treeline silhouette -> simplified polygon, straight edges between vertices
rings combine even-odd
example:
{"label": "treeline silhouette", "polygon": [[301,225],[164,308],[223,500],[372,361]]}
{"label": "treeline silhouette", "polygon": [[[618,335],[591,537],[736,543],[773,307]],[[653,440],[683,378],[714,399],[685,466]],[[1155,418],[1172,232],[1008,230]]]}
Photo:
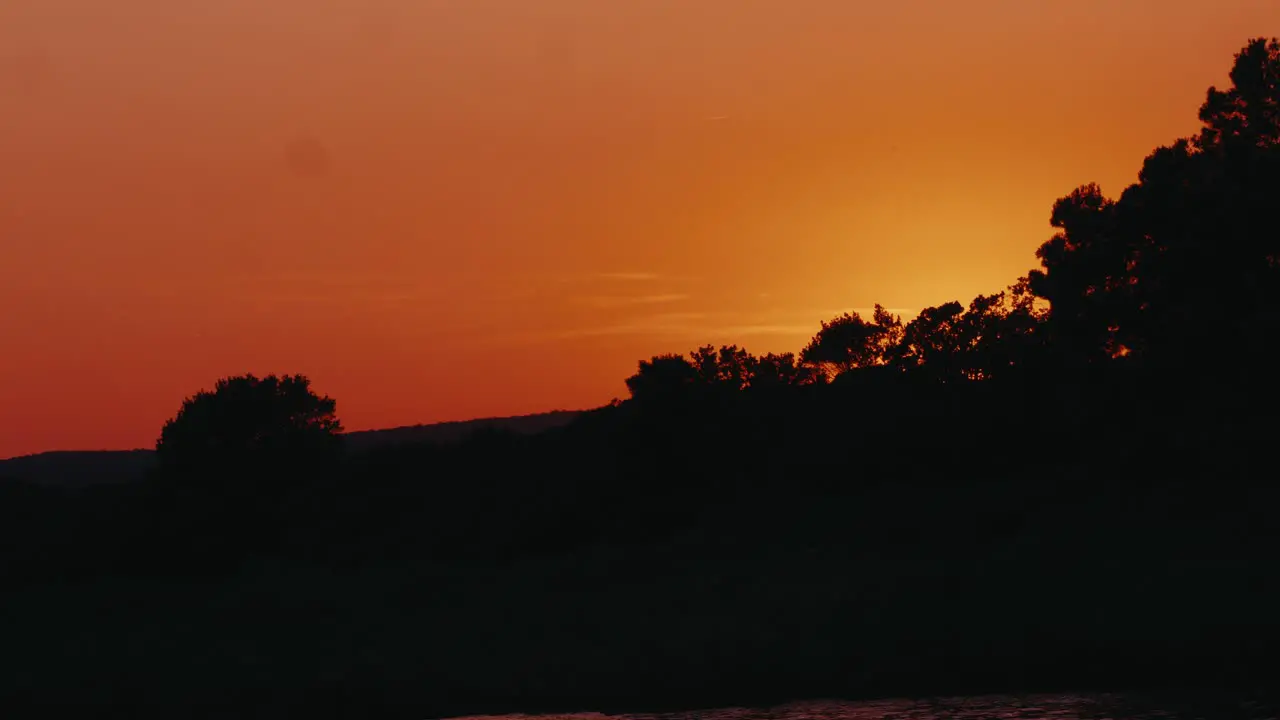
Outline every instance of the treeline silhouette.
{"label": "treeline silhouette", "polygon": [[178,711],[188,717],[219,712],[420,716],[498,710],[650,708],[840,695],[1199,686],[1266,687],[1275,676],[1279,594],[1274,356],[1280,309],[1280,43],[1257,39],[1236,55],[1229,89],[1208,91],[1198,134],[1152,152],[1136,182],[1114,201],[1089,184],[1056,202],[1051,216],[1058,233],[1036,252],[1041,264],[1001,293],[929,307],[907,323],[878,306],[869,319],[852,312],[825,322],[799,353],[755,355],[733,345],[643,360],[626,384],[630,396],[534,436],[487,430],[456,444],[411,443],[356,452],[342,447],[336,405],[301,376],[231,377],[188,399],[160,434],[157,469],[141,484],[59,490],[0,482],[5,642],[15,668],[0,679],[4,704]]}

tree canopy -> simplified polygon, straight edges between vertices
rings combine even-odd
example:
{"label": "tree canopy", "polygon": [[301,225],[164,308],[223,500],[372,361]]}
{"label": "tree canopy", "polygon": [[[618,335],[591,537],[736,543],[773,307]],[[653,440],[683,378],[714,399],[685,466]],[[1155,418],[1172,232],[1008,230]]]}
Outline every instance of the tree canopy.
{"label": "tree canopy", "polygon": [[800,357],[802,361],[821,370],[829,377],[833,377],[841,372],[884,364],[890,349],[896,345],[902,334],[901,320],[877,304],[871,321],[866,321],[856,312],[847,312],[829,321],[823,321],[817,334],[801,352]]}
{"label": "tree canopy", "polygon": [[1051,220],[1060,232],[1038,249],[1041,266],[1029,274],[1030,289],[1051,303],[1052,335],[1060,349],[1090,361],[1123,354],[1165,364],[1214,362],[1223,358],[1219,340],[1226,334],[1237,343],[1230,355],[1253,356],[1280,326],[1280,238],[1275,211],[1280,182],[1280,42],[1258,38],[1236,55],[1229,89],[1210,88],[1198,116],[1204,125],[1198,134],[1156,149],[1145,161],[1138,180],[1113,201],[1095,184],[1082,186],[1056,203]]}
{"label": "tree canopy", "polygon": [[175,416],[164,425],[156,447],[162,467],[173,470],[202,471],[245,462],[256,463],[321,457],[336,447],[342,427],[336,415],[336,401],[313,392],[309,379],[302,375],[268,376],[261,378],[249,374],[219,379],[212,391],[202,391],[186,399]]}

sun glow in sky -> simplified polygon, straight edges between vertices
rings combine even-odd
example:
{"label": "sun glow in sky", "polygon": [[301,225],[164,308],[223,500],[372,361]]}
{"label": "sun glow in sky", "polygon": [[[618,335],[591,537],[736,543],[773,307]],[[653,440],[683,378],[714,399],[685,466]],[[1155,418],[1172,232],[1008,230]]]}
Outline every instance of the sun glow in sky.
{"label": "sun glow in sky", "polygon": [[184,397],[231,373],[301,372],[332,397],[350,430],[595,405],[620,395],[638,359],[710,343],[738,343],[755,352],[797,350],[833,314],[878,303],[908,310],[999,290],[1034,266],[1053,200],[1089,180],[1118,195],[1153,147],[1192,132],[1207,86],[1225,83],[1232,56],[1251,36],[1280,34],[1276,0],[1221,0],[1209,14],[1202,0],[895,0],[226,0],[194,4],[164,0],[6,0],[0,4],[0,457],[49,449],[148,447]]}

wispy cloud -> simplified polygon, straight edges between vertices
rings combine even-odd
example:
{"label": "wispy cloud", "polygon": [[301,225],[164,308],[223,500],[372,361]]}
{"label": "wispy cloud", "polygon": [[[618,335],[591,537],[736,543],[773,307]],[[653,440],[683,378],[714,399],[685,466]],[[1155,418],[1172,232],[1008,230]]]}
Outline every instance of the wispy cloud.
{"label": "wispy cloud", "polygon": [[688,312],[690,313],[666,313],[649,316],[622,323],[607,323],[565,331],[557,336],[562,339],[590,337],[628,335],[678,336],[695,335],[702,331],[707,317],[705,313]]}
{"label": "wispy cloud", "polygon": [[544,282],[560,284],[639,284],[663,282],[668,283],[676,283],[695,282],[699,280],[697,276],[675,275],[644,270],[620,270],[578,273],[556,274],[542,278]]}
{"label": "wispy cloud", "polygon": [[268,289],[256,292],[243,293],[237,296],[251,302],[293,305],[374,305],[395,306],[436,301],[439,298],[429,293],[421,292],[351,288],[337,290],[330,292],[274,290]]}
{"label": "wispy cloud", "polygon": [[819,324],[777,323],[734,323],[722,314],[711,314],[699,312],[678,312],[657,314],[623,322],[603,323],[599,325],[571,330],[560,334],[560,338],[637,335],[680,337],[696,340],[711,338],[743,338],[767,336],[811,336]]}
{"label": "wispy cloud", "polygon": [[334,273],[279,272],[281,273],[244,274],[226,278],[222,285],[236,298],[245,302],[290,305],[328,305],[351,306],[358,305],[397,306],[437,302],[448,297],[448,290],[439,286],[425,285],[416,280],[371,274],[342,275]]}
{"label": "wispy cloud", "polygon": [[631,283],[654,282],[660,281],[673,283],[696,282],[700,280],[699,276],[692,275],[660,273],[647,271],[627,271],[625,272],[604,272],[579,278],[581,279],[609,282]]}
{"label": "wispy cloud", "polygon": [[818,323],[802,325],[798,324],[754,324],[729,326],[712,329],[716,334],[738,336],[783,335],[812,335]]}
{"label": "wispy cloud", "polygon": [[604,273],[600,273],[596,276],[601,279],[619,281],[640,282],[655,281],[661,278],[658,274],[649,272],[608,272]]}
{"label": "wispy cloud", "polygon": [[667,293],[637,296],[597,296],[582,298],[583,302],[601,308],[612,308],[677,302],[689,299],[689,295],[681,293]]}

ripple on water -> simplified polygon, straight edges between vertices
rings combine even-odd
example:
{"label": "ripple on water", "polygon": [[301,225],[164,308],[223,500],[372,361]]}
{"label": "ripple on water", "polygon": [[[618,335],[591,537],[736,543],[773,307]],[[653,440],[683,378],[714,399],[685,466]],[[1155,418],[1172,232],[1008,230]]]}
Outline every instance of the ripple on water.
{"label": "ripple on water", "polygon": [[676,713],[613,715],[594,713],[550,715],[511,715],[496,717],[474,716],[455,720],[1275,720],[1280,717],[1275,706],[1229,696],[1186,698],[1178,699],[1115,695],[1035,695],[938,698],[923,700],[886,700],[854,703],[835,701],[796,702],[765,709],[731,708]]}

